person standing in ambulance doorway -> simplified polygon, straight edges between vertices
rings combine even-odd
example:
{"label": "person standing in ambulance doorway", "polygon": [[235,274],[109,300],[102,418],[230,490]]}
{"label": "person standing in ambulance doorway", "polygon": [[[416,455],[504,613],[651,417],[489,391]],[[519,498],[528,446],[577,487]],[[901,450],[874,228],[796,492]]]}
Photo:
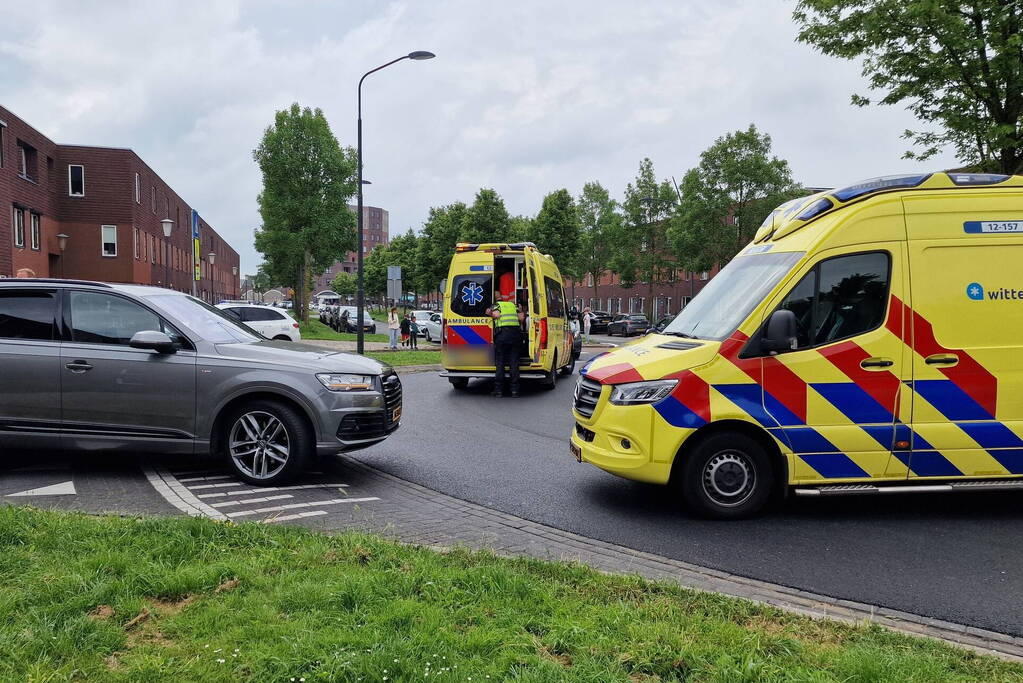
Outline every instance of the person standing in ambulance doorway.
{"label": "person standing in ambulance doorway", "polygon": [[512,397],[519,397],[519,357],[522,345],[521,325],[525,317],[524,312],[513,302],[514,293],[502,294],[501,299],[488,311],[494,319],[495,384],[493,391],[494,396],[499,397],[503,395],[505,364],[510,367],[510,385]]}

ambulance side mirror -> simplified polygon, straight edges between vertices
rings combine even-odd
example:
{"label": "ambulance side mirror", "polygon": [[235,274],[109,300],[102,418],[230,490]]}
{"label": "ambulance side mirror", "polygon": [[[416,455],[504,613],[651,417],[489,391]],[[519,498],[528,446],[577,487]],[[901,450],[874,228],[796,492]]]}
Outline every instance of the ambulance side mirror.
{"label": "ambulance side mirror", "polygon": [[438,286],[438,289],[441,294],[445,294],[446,293],[446,289],[447,279],[445,278],[440,281],[440,282]]}
{"label": "ambulance side mirror", "polygon": [[797,332],[797,320],[794,312],[786,309],[780,309],[773,312],[768,321],[761,342],[761,350],[781,352],[796,349],[798,345]]}

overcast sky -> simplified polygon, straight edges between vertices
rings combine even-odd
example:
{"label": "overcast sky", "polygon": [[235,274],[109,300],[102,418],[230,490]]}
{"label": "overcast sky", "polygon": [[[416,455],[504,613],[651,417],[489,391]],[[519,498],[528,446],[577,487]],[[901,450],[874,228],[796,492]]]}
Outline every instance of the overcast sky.
{"label": "overcast sky", "polygon": [[950,155],[922,165],[900,159],[906,145],[899,135],[916,122],[899,108],[856,108],[849,104],[850,93],[865,91],[858,64],[825,57],[796,42],[790,0],[631,2],[584,0],[576,2],[433,0],[429,2],[310,1],[280,0],[139,2],[15,0],[5,4],[0,45],[0,102],[57,142],[132,147],[241,253],[243,272],[252,272],[261,260],[251,245],[261,179],[251,154],[274,113],[294,102],[323,109],[341,144],[356,144],[356,85],[363,72],[412,50],[433,50],[436,60],[400,63],[370,77],[364,87],[366,203],[389,210],[391,234],[421,227],[429,207],[471,200],[479,187],[495,187],[513,214],[535,215],[545,193],[565,186],[576,196],[586,181],[599,180],[618,198],[646,155],[660,177],[681,176],[716,137],[753,123],[773,137],[775,154],[789,161],[798,181],[809,186],[841,185],[872,176],[955,165]]}

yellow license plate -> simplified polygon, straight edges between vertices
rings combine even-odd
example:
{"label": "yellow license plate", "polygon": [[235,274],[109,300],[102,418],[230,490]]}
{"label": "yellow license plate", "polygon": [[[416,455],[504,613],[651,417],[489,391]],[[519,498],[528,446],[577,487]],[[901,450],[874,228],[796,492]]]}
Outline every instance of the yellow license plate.
{"label": "yellow license plate", "polygon": [[396,422],[400,419],[403,407],[399,406],[392,411],[391,421]]}
{"label": "yellow license plate", "polygon": [[577,445],[570,441],[569,445],[571,454],[575,458],[577,462],[582,462],[582,456],[581,449]]}

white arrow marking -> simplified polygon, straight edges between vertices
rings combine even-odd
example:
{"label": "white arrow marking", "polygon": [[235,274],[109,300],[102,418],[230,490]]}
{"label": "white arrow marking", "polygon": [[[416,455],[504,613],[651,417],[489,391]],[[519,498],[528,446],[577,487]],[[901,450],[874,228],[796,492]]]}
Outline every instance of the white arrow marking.
{"label": "white arrow marking", "polygon": [[7,494],[8,497],[23,496],[71,495],[76,493],[73,481],[68,481],[62,483],[28,490],[16,493]]}

